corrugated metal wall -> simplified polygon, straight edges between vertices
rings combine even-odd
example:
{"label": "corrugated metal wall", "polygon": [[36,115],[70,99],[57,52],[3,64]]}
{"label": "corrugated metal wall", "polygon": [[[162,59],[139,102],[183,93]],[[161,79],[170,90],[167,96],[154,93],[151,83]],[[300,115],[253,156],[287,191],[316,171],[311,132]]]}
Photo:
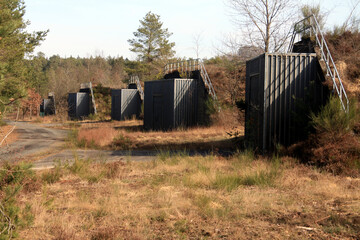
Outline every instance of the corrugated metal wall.
{"label": "corrugated metal wall", "polygon": [[43,112],[45,116],[46,115],[51,115],[55,114],[55,106],[53,98],[48,98],[50,99],[43,99],[41,104],[40,107],[40,112]]}
{"label": "corrugated metal wall", "polygon": [[162,130],[166,130],[182,126],[189,126],[197,124],[197,108],[198,106],[197,81],[193,79],[168,79],[164,80],[145,82],[144,116],[144,127],[147,129]]}
{"label": "corrugated metal wall", "polygon": [[141,109],[141,101],[139,93],[137,89],[112,89],[111,93],[112,95],[112,100],[111,113],[112,119],[117,120],[122,120],[129,119],[133,116],[139,117]]}
{"label": "corrugated metal wall", "polygon": [[77,93],[69,93],[68,98],[68,114],[70,118],[82,118],[88,116],[90,113],[90,98],[88,93],[85,93],[79,92]]}
{"label": "corrugated metal wall", "polygon": [[328,92],[322,84],[324,77],[320,68],[316,54],[264,54],[247,62],[246,79],[246,127],[245,131],[246,139],[255,147],[263,151],[268,150],[274,147],[276,143],[280,143],[284,145],[288,145],[296,141],[301,134],[306,129],[296,129],[296,120],[294,116],[305,106],[298,107],[301,104],[310,104],[309,107],[320,106],[326,101]]}
{"label": "corrugated metal wall", "polygon": [[175,79],[174,82],[174,127],[183,126],[191,126],[196,124],[197,120],[198,99],[197,94],[197,83],[195,80],[183,79]]}

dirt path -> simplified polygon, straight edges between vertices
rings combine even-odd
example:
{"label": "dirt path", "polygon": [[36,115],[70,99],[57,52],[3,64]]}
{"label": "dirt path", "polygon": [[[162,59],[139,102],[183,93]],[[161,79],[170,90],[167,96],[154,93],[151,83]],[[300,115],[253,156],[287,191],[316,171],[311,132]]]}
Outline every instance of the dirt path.
{"label": "dirt path", "polygon": [[60,151],[62,150],[65,143],[65,139],[67,136],[67,132],[66,130],[47,128],[41,125],[24,122],[16,122],[8,121],[7,123],[10,125],[15,125],[16,127],[14,131],[18,136],[16,141],[3,148],[0,148],[0,161],[9,161],[28,160],[31,158],[43,156]]}
{"label": "dirt path", "polygon": [[16,122],[8,121],[8,125],[15,125],[16,127],[15,131],[18,135],[17,141],[10,144],[6,147],[0,149],[0,161],[9,161],[11,162],[24,160],[33,162],[34,169],[52,168],[57,162],[73,162],[75,158],[90,159],[96,161],[108,161],[129,160],[138,161],[151,160],[156,157],[156,151],[109,151],[101,150],[65,149],[65,142],[68,132],[67,130],[49,128],[49,125],[41,124],[35,124],[27,122]]}

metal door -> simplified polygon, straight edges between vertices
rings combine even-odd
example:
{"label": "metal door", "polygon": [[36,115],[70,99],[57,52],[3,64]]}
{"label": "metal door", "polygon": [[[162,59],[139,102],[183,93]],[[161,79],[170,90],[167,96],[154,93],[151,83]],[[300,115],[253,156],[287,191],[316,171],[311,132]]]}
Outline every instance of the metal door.
{"label": "metal door", "polygon": [[259,144],[261,141],[261,108],[260,104],[262,99],[261,98],[260,81],[259,74],[255,74],[257,75],[250,76],[250,85],[249,92],[250,90],[249,99],[249,112],[248,125],[251,130],[252,131],[248,131],[252,134],[249,137],[255,146],[259,146]]}
{"label": "metal door", "polygon": [[154,95],[153,98],[153,129],[158,130],[164,129],[163,128],[163,96],[161,95]]}

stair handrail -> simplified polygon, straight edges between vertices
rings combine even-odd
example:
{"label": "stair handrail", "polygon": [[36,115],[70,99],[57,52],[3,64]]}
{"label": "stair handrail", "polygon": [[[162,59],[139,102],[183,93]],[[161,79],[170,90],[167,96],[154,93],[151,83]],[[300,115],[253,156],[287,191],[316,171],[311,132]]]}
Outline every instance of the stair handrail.
{"label": "stair handrail", "polygon": [[[307,29],[311,29],[310,34],[310,38],[314,30],[316,42],[320,49],[321,53],[321,60],[325,62],[327,69],[327,75],[330,76],[333,82],[333,87],[336,91],[339,97],[343,110],[347,112],[349,111],[349,100],[334,61],[324,36],[322,32],[319,24],[314,14],[313,14],[294,24],[294,31],[290,43],[289,47],[288,52],[291,52],[293,47],[296,35],[307,30]],[[309,24],[305,24],[303,23],[309,19]],[[302,24],[302,27],[299,28],[299,24]],[[336,80],[336,79],[338,79],[338,84]],[[314,21],[312,25],[312,20]],[[346,100],[346,103],[343,101]]]}
{"label": "stair handrail", "polygon": [[144,93],[142,87],[140,83],[140,80],[138,76],[136,75],[132,75],[130,78],[129,84],[136,84],[137,86],[137,88],[139,92],[141,100],[144,100]]}
{"label": "stair handrail", "polygon": [[172,62],[165,65],[164,69],[164,73],[167,74],[177,70],[181,73],[185,73],[188,78],[190,74],[193,71],[199,70],[204,83],[207,88],[210,95],[216,102],[217,98],[217,97],[209,76],[204,65],[203,61],[200,59],[190,59],[192,60],[187,60],[175,62]]}

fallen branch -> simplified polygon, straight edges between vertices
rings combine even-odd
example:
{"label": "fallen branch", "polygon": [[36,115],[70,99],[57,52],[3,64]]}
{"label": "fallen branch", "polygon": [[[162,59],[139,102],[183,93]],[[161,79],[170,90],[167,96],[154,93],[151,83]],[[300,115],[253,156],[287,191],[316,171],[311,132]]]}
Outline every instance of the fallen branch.
{"label": "fallen branch", "polygon": [[316,231],[316,228],[305,227],[301,226],[296,226],[297,229],[300,229],[310,231]]}
{"label": "fallen branch", "polygon": [[321,222],[331,217],[330,215],[328,216],[327,216],[316,221],[317,225],[320,221]]}
{"label": "fallen branch", "polygon": [[0,143],[0,147],[2,145],[5,140],[14,130],[16,126],[13,126],[13,127],[5,136]]}

